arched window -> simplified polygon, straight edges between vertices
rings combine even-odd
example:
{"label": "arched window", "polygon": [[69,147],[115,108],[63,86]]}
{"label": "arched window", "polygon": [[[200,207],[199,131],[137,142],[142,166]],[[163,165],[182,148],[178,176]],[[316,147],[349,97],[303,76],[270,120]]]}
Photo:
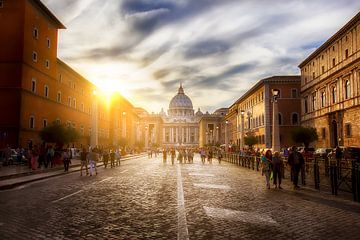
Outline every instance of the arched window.
{"label": "arched window", "polygon": [[321,107],[325,107],[326,105],[326,94],[324,90],[321,94]]}
{"label": "arched window", "polygon": [[312,97],[312,110],[315,111],[316,109],[316,94],[313,94]]}
{"label": "arched window", "polygon": [[57,102],[61,103],[61,93],[60,90],[57,94]]}
{"label": "arched window", "polygon": [[46,84],[44,87],[44,95],[47,99],[49,96],[49,88]]}
{"label": "arched window", "polygon": [[291,120],[292,125],[298,125],[299,123],[299,114],[297,113],[292,113]]}
{"label": "arched window", "polygon": [[336,87],[333,87],[332,90],[332,103],[336,103],[337,101],[337,92]]}
{"label": "arched window", "polygon": [[278,124],[281,125],[283,124],[282,118],[282,114],[280,113],[278,113]]}
{"label": "arched window", "polygon": [[350,89],[350,82],[348,79],[345,83],[345,99],[351,98],[350,97],[351,94]]}
{"label": "arched window", "polygon": [[35,127],[35,117],[34,116],[30,116],[29,121],[29,127],[30,129],[34,129]]}

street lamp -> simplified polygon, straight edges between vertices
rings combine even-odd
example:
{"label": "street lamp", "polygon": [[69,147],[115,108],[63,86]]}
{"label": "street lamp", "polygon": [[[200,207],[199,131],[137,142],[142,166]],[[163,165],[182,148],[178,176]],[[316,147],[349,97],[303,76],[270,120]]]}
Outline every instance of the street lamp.
{"label": "street lamp", "polygon": [[219,126],[216,126],[216,142],[219,143]]}
{"label": "street lamp", "polygon": [[148,126],[145,126],[145,148],[148,148]]}
{"label": "street lamp", "polygon": [[243,110],[241,110],[241,137],[240,146],[240,150],[243,151],[244,147],[244,138],[245,134],[244,123],[244,117],[245,111]]}
{"label": "street lamp", "polygon": [[272,99],[273,105],[273,123],[272,142],[272,150],[275,151],[280,151],[280,138],[279,129],[278,110],[278,105],[277,100],[279,96],[280,91],[277,89],[272,89],[272,93],[273,97]]}
{"label": "street lamp", "polygon": [[228,152],[228,146],[227,131],[227,126],[229,122],[228,121],[227,119],[225,122],[225,151]]}
{"label": "street lamp", "polygon": [[90,145],[93,149],[94,148],[98,145],[98,116],[97,118],[98,113],[97,95],[97,91],[94,89],[92,93],[93,94],[92,111],[92,119],[91,130],[92,128],[90,139]]}
{"label": "street lamp", "polygon": [[122,112],[122,117],[123,115],[122,120],[122,137],[125,138],[126,138],[126,112],[124,112],[126,111]]}

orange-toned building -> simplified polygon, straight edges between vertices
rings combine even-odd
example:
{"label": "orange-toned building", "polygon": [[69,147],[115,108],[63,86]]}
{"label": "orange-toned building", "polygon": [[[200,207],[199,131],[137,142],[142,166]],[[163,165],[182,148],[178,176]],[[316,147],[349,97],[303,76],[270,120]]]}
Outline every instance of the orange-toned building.
{"label": "orange-toned building", "polygon": [[[42,128],[55,121],[73,127],[80,132],[81,138],[76,144],[77,146],[90,144],[90,136],[93,130],[92,125],[93,104],[96,99],[92,92],[96,87],[61,60],[57,58],[58,36],[58,29],[65,29],[64,25],[53,15],[40,0],[9,0],[1,1],[0,14],[0,25],[1,33],[0,44],[1,48],[0,57],[0,147],[8,144],[14,147],[19,145],[26,147],[30,141],[34,144],[40,144],[39,132]],[[98,99],[97,104],[97,130],[98,144],[106,146],[118,143],[121,136],[128,138],[129,144],[134,142],[133,123],[137,118],[132,105],[119,95],[113,99],[117,99],[113,105]],[[115,125],[114,119],[121,119],[122,124]],[[115,135],[120,131],[126,134]]]}

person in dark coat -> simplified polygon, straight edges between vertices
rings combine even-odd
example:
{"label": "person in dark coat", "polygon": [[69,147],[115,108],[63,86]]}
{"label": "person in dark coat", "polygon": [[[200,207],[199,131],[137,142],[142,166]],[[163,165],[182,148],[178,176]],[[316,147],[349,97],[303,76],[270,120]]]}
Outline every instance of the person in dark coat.
{"label": "person in dark coat", "polygon": [[305,162],[304,163],[304,159],[301,153],[298,152],[296,146],[294,146],[292,147],[292,151],[290,154],[288,158],[288,162],[291,167],[293,174],[293,180],[294,190],[297,189],[299,189],[298,183],[298,179],[299,173],[301,169]]}

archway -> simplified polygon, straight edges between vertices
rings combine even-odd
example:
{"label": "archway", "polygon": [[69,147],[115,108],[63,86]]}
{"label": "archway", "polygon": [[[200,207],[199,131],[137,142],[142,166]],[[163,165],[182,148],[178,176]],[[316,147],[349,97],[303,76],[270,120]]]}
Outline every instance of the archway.
{"label": "archway", "polygon": [[335,148],[338,144],[338,138],[337,123],[334,119],[331,124],[331,140],[330,138],[331,147]]}

